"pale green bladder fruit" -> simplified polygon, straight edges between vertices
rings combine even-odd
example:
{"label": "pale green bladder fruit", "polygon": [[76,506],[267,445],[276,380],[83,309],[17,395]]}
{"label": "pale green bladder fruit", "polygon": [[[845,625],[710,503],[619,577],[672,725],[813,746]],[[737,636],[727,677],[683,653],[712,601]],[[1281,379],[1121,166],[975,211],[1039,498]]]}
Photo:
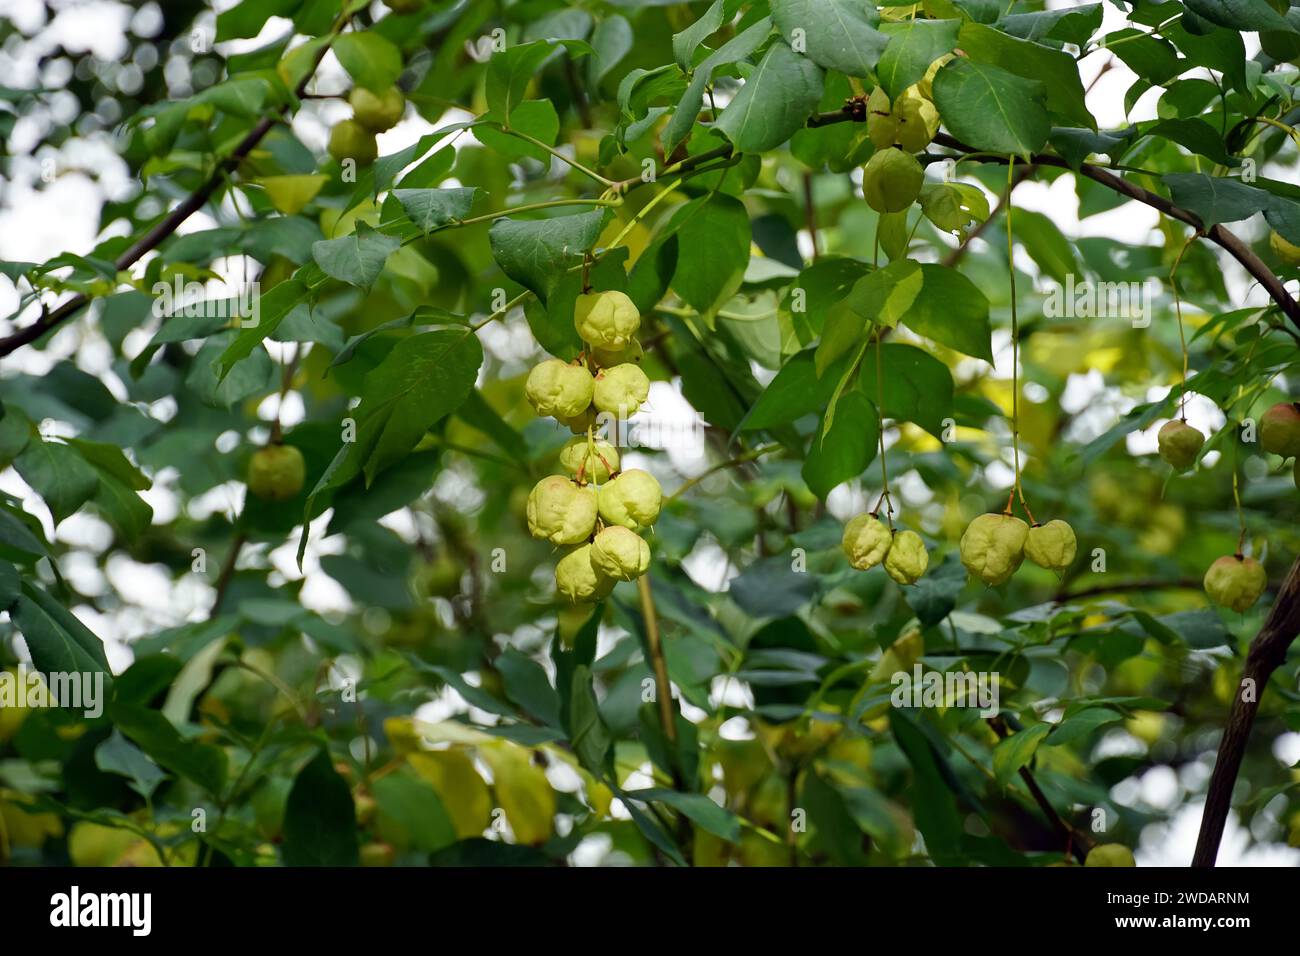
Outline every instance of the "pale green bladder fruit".
{"label": "pale green bladder fruit", "polygon": [[1158,452],[1161,458],[1179,472],[1186,470],[1194,464],[1206,437],[1198,430],[1179,419],[1174,419],[1162,426],[1158,433]]}
{"label": "pale green bladder fruit", "polygon": [[359,168],[371,165],[377,157],[378,149],[374,134],[357,121],[350,119],[339,122],[332,128],[328,143],[328,152],[339,164],[351,158]]}
{"label": "pale green bladder fruit", "polygon": [[868,96],[866,122],[868,137],[877,149],[886,149],[896,144],[898,136],[898,120],[892,110],[889,95],[878,85]]}
{"label": "pale green bladder fruit", "polygon": [[648,543],[634,531],[620,525],[611,525],[598,532],[592,543],[591,563],[597,570],[612,579],[630,581],[645,573],[650,567],[651,555]]}
{"label": "pale green bladder fruit", "polygon": [[662,490],[658,481],[649,473],[639,469],[629,469],[622,472],[607,483],[599,487],[598,496],[599,514],[606,523],[635,530],[651,526],[659,515],[662,503]]}
{"label": "pale green bladder fruit", "polygon": [[1074,561],[1077,551],[1077,541],[1075,533],[1068,523],[1060,519],[1053,519],[1045,524],[1032,526],[1029,530],[1024,549],[1026,557],[1039,566],[1060,573],[1067,569]]}
{"label": "pale green bladder fruit", "polygon": [[553,416],[559,419],[569,419],[582,415],[591,405],[594,389],[594,379],[588,370],[580,366],[570,364],[558,359],[550,359],[540,363],[530,371],[525,384],[525,396],[540,416]]}
{"label": "pale green bladder fruit", "polygon": [[1259,423],[1259,440],[1261,448],[1266,452],[1286,458],[1300,457],[1300,407],[1293,403],[1283,402],[1270,407],[1261,417]]}
{"label": "pale green bladder fruit", "polygon": [[575,328],[582,339],[594,348],[609,350],[622,349],[628,346],[640,327],[640,314],[635,304],[626,294],[615,290],[578,295],[575,306]]}
{"label": "pale green bladder fruit", "polygon": [[863,172],[863,185],[864,197],[871,208],[882,213],[898,212],[909,208],[918,198],[924,179],[924,170],[914,156],[900,148],[893,147],[876,151],[868,161]]}
{"label": "pale green bladder fruit", "polygon": [[593,404],[598,411],[628,417],[635,414],[648,397],[650,382],[644,371],[638,365],[627,363],[606,369],[598,374],[595,380],[593,394]]}
{"label": "pale green bladder fruit", "polygon": [[852,567],[858,570],[867,570],[882,562],[889,550],[893,536],[889,528],[873,514],[858,514],[846,524],[842,537],[842,549]]}
{"label": "pale green bladder fruit", "polygon": [[593,362],[600,368],[610,368],[627,363],[640,362],[644,355],[644,350],[639,341],[633,337],[624,347],[617,349],[592,348],[590,354]]}
{"label": "pale green bladder fruit", "polygon": [[571,602],[578,603],[600,600],[609,594],[616,582],[601,572],[592,564],[592,544],[582,544],[563,556],[556,564],[556,590]]}
{"label": "pale green bladder fruit", "polygon": [[264,500],[279,502],[295,498],[302,489],[305,478],[305,463],[301,451],[294,446],[279,444],[260,448],[250,459],[247,476],[247,488],[254,497]]}
{"label": "pale green bladder fruit", "polygon": [[1029,531],[1028,525],[1017,517],[1006,514],[987,513],[974,519],[963,534],[959,546],[961,560],[969,572],[990,586],[998,586],[1008,581],[1022,563]]}
{"label": "pale green bladder fruit", "polygon": [[400,90],[394,86],[378,94],[361,87],[355,87],[349,96],[349,100],[355,120],[369,130],[376,133],[385,131],[396,125],[404,115],[406,101]]}
{"label": "pale green bladder fruit", "polygon": [[566,442],[559,452],[559,461],[562,468],[570,475],[584,482],[604,483],[619,469],[620,457],[617,448],[603,439],[595,439],[589,442],[586,436],[578,436]]}
{"label": "pale green bladder fruit", "polygon": [[928,566],[928,554],[923,541],[917,533],[908,530],[895,533],[884,559],[884,567],[889,576],[902,585],[913,585],[924,573]]}
{"label": "pale green bladder fruit", "polygon": [[1267,587],[1267,577],[1264,567],[1255,559],[1234,555],[1219,558],[1208,568],[1203,582],[1206,593],[1215,604],[1242,613],[1254,605]]}
{"label": "pale green bladder fruit", "polygon": [[940,123],[938,111],[930,99],[923,95],[915,84],[905,90],[893,105],[893,111],[898,123],[897,143],[905,150],[912,153],[920,152],[928,146],[938,131]]}
{"label": "pale green bladder fruit", "polygon": [[593,486],[580,486],[565,476],[553,475],[544,478],[535,485],[527,498],[526,513],[530,534],[558,545],[576,544],[589,538],[594,531],[597,515],[597,493]]}
{"label": "pale green bladder fruit", "polygon": [[1135,867],[1136,865],[1133,853],[1129,848],[1121,844],[1099,844],[1090,851],[1085,859],[1085,867]]}
{"label": "pale green bladder fruit", "polygon": [[946,53],[930,63],[923,77],[916,85],[917,90],[923,97],[932,100],[933,96],[932,86],[934,78],[942,67],[955,58],[955,53]]}

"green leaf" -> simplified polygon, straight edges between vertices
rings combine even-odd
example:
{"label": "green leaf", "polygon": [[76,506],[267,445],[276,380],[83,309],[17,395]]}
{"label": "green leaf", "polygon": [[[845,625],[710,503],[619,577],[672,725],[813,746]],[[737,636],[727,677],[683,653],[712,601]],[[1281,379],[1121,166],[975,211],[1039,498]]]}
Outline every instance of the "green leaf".
{"label": "green leaf", "polygon": [[56,525],[75,512],[98,491],[100,479],[97,472],[70,446],[60,442],[33,440],[14,462],[14,466],[25,482],[41,496],[50,510]]}
{"label": "green leaf", "polygon": [[[859,387],[863,394],[873,397],[883,393],[883,414],[888,418],[915,423],[942,440],[944,419],[952,415],[954,385],[951,373],[945,364],[918,347],[893,342],[882,344],[880,359],[878,364],[873,349],[869,349],[861,364]],[[883,389],[879,388],[877,382],[877,364],[883,367]]]}
{"label": "green leaf", "polygon": [[807,57],[827,70],[836,70],[851,76],[865,78],[872,74],[890,40],[889,36],[877,30],[879,15],[873,4],[855,0],[771,0],[772,16],[783,37],[794,46],[795,30],[802,30]]}
{"label": "green leaf", "polygon": [[148,801],[167,776],[145,753],[125,738],[115,727],[110,736],[95,748],[95,764],[100,770],[125,777],[135,791]]}
{"label": "green leaf", "polygon": [[389,256],[401,246],[401,239],[379,232],[364,223],[358,222],[354,233],[334,239],[318,241],[312,245],[313,259],[325,273],[333,278],[364,288],[369,288],[381,273]]}
{"label": "green leaf", "polygon": [[1012,228],[1014,235],[1043,272],[1064,286],[1070,274],[1078,274],[1080,270],[1071,244],[1050,217],[1035,211],[1018,209],[1013,213]]}
{"label": "green leaf", "polygon": [[581,263],[584,255],[592,249],[604,228],[609,214],[607,209],[599,208],[587,213],[534,220],[498,219],[489,229],[489,239],[493,257],[506,275],[535,293],[544,301],[565,272]]}
{"label": "green leaf", "polygon": [[747,431],[770,428],[791,423],[802,417],[823,409],[830,400],[838,382],[838,375],[818,376],[815,364],[815,349],[805,349],[789,359],[765,389],[742,420],[738,430]]}
{"label": "green leaf", "polygon": [[334,769],[328,750],[322,747],[316,755],[299,773],[295,779],[286,803],[282,852],[284,863],[288,866],[356,866],[359,862],[355,808],[349,786]]}
{"label": "green leaf", "polygon": [[645,802],[658,802],[677,810],[702,829],[729,842],[737,842],[740,837],[740,820],[732,812],[720,806],[706,795],[697,793],[681,793],[661,787],[623,792],[624,797]]}
{"label": "green leaf", "polygon": [[1266,191],[1233,178],[1199,173],[1178,173],[1162,176],[1163,180],[1170,189],[1174,203],[1196,214],[1207,228],[1217,224],[1238,221],[1268,209],[1276,199]]}
{"label": "green leaf", "polygon": [[542,66],[558,48],[565,47],[572,53],[581,54],[591,52],[591,47],[579,40],[544,40],[509,46],[506,50],[491,55],[486,73],[485,94],[489,110],[508,126],[512,123],[512,111],[523,100],[529,84],[539,72]]}
{"label": "green leaf", "polygon": [[724,15],[724,0],[716,0],[696,22],[673,36],[672,45],[674,58],[680,68],[687,73],[692,71],[694,54],[705,39],[721,27]]}
{"label": "green leaf", "polygon": [[746,58],[760,46],[771,32],[772,20],[766,16],[726,42],[697,66],[690,82],[660,135],[665,154],[669,154],[688,137],[703,106],[705,93],[712,81],[714,71],[721,66],[734,64]]}
{"label": "green leaf", "polygon": [[504,682],[506,694],[511,700],[530,714],[551,726],[559,726],[560,720],[559,698],[550,683],[542,666],[509,645],[496,659],[495,664]]}
{"label": "green leaf", "polygon": [[24,581],[19,596],[10,613],[15,626],[25,639],[36,670],[46,674],[55,673],[104,674],[106,687],[112,681],[102,644],[85,626],[42,589]]}
{"label": "green leaf", "polygon": [[[356,413],[356,441],[348,453],[348,477],[363,469],[368,485],[378,472],[406,456],[432,425],[461,406],[473,386],[484,354],[477,338],[471,331],[437,330],[411,337],[395,345],[381,364],[366,376],[362,392],[362,402]],[[327,487],[338,487],[327,475],[320,480]],[[312,494],[322,490],[320,483]]]}
{"label": "green leaf", "polygon": [[1000,67],[1018,76],[1046,84],[1046,107],[1068,125],[1096,129],[1096,122],[1085,104],[1085,93],[1075,59],[1064,52],[1008,36],[998,30],[971,21],[961,27],[957,44],[972,61]]}
{"label": "green leaf", "polygon": [[988,300],[975,284],[955,269],[928,263],[921,266],[923,281],[921,289],[908,308],[903,324],[916,333],[968,355],[993,362]]}
{"label": "green leaf", "polygon": [[[475,128],[476,138],[503,158],[513,162],[527,157],[549,167],[553,155],[541,146],[498,129],[496,125],[502,123],[501,118],[490,112],[481,116],[481,122]],[[511,117],[510,128],[548,146],[554,146],[560,130],[560,120],[553,103],[548,100],[527,100],[518,104]]]}
{"label": "green leaf", "polygon": [[466,218],[469,212],[478,190],[472,187],[453,187],[440,189],[394,189],[392,194],[399,202],[409,218],[426,234],[448,223]]}
{"label": "green leaf", "polygon": [[920,200],[922,212],[938,229],[963,241],[968,237],[972,226],[985,221],[990,213],[987,198],[981,189],[972,184],[953,182],[923,184]]}
{"label": "green leaf", "polygon": [[455,843],[457,836],[454,825],[436,791],[429,785],[416,777],[404,772],[396,772],[373,780],[372,790],[380,815],[379,828],[382,833],[390,822],[400,828],[413,846],[424,852],[433,852]]}
{"label": "green leaf", "polygon": [[601,716],[592,685],[592,675],[587,665],[579,664],[573,669],[570,704],[568,717],[571,727],[570,740],[574,751],[583,767],[593,774],[603,779],[607,774],[606,761],[611,754],[612,738]]}
{"label": "green leaf", "polygon": [[817,350],[817,370],[819,377],[843,355],[861,344],[869,324],[892,328],[905,316],[910,315],[909,311],[924,287],[924,274],[921,266],[913,260],[900,259],[859,279],[844,299],[829,310],[822,338]]}
{"label": "green leaf", "polygon": [[665,229],[665,233],[676,236],[679,249],[708,250],[708,255],[679,255],[671,283],[672,289],[688,304],[707,317],[723,305],[740,286],[750,257],[751,227],[749,216],[742,202],[728,195],[717,193],[688,202],[676,210]]}
{"label": "green leaf", "polygon": [[310,291],[303,282],[295,278],[278,283],[264,296],[260,297],[255,316],[248,317],[256,320],[253,324],[245,326],[242,320],[238,333],[222,353],[218,361],[218,380],[224,380],[237,363],[251,354],[265,339],[273,334],[290,312],[306,298]]}
{"label": "green leaf", "polygon": [[781,303],[781,317],[789,316],[801,344],[806,345],[822,334],[830,309],[847,295],[857,281],[870,271],[870,266],[857,260],[834,256],[826,256],[805,268],[789,288]]}
{"label": "green leaf", "polygon": [[382,93],[395,84],[403,68],[402,52],[392,43],[374,31],[354,31],[341,34],[332,42],[332,49],[339,61],[359,86],[377,93]]}
{"label": "green leaf", "polygon": [[892,733],[913,768],[913,780],[908,792],[913,796],[916,825],[923,835],[930,855],[939,866],[963,865],[967,862],[960,851],[962,826],[952,788],[941,772],[937,755],[911,716],[901,709],[891,708],[889,716]]}
{"label": "green leaf", "polygon": [[1006,787],[1017,772],[1031,761],[1039,744],[1051,730],[1053,725],[1046,723],[1038,723],[1003,739],[995,746],[992,756],[992,764],[997,784],[1001,787]]}
{"label": "green leaf", "polygon": [[1289,22],[1265,0],[1185,0],[1185,6],[1193,12],[1211,22],[1236,31],[1280,31],[1295,32]]}
{"label": "green leaf", "polygon": [[880,83],[892,101],[910,86],[921,80],[934,60],[953,50],[957,43],[961,20],[910,20],[905,22],[882,25],[882,30],[889,38],[888,44],[880,56],[877,73]]}
{"label": "green leaf", "polygon": [[197,784],[215,797],[222,797],[226,780],[227,762],[225,751],[213,744],[201,743],[182,737],[175,727],[159,712],[137,704],[116,700],[110,705],[109,714],[116,727],[162,767]]}
{"label": "green leaf", "polygon": [[733,142],[737,152],[763,152],[779,146],[805,125],[809,116],[817,107],[822,95],[822,77],[820,68],[806,58],[796,55],[784,42],[775,42],[768,50],[765,56],[718,118],[716,126]]}
{"label": "green leaf", "polygon": [[1052,128],[1046,111],[1047,89],[1043,82],[1024,79],[997,67],[959,57],[949,62],[936,74],[933,84],[934,100],[944,124],[953,135],[975,149],[1027,157],[1044,146]]}
{"label": "green leaf", "polygon": [[800,473],[814,494],[824,499],[833,488],[860,475],[875,457],[880,435],[875,407],[860,390],[854,389],[842,395],[837,404],[833,422],[825,433],[820,428],[814,438]]}

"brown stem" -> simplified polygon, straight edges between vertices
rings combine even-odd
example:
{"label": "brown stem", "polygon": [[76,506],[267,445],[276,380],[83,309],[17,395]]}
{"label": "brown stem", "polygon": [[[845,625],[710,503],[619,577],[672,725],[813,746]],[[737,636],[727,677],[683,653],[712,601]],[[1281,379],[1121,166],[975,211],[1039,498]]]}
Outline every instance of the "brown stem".
{"label": "brown stem", "polygon": [[227,558],[219,572],[215,585],[216,593],[209,615],[209,619],[215,618],[219,612],[229,585],[232,579],[240,552],[247,539],[246,533],[240,532],[233,540]]}
{"label": "brown stem", "polygon": [[[1214,866],[1230,807],[1232,794],[1262,694],[1272,673],[1284,662],[1288,648],[1300,631],[1300,558],[1297,558],[1284,580],[1264,625],[1250,645],[1238,692],[1234,698],[1209,784],[1197,843],[1192,862],[1193,867],[1210,867]],[[1243,692],[1247,681],[1252,681],[1250,694]]]}
{"label": "brown stem", "polygon": [[[1038,784],[1029,766],[1020,767],[1019,774],[1034,800],[1054,828],[1066,842],[1069,849],[1080,863],[1084,862],[1090,841],[1083,837],[1059,815]],[[1000,718],[994,717],[986,720],[1000,740],[1008,736],[1005,726]]]}
{"label": "brown stem", "polygon": [[[675,744],[677,737],[674,709],[672,704],[671,687],[661,643],[656,613],[648,573],[637,579],[642,613],[646,631],[647,647],[650,654],[656,682],[656,694],[662,730],[668,741]],[[675,770],[674,776],[679,776]]]}

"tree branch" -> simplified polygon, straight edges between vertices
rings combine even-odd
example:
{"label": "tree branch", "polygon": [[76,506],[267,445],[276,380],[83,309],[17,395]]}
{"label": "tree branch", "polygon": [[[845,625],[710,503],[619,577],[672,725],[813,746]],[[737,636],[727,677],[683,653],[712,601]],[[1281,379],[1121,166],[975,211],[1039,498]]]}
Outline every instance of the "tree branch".
{"label": "tree branch", "polygon": [[[1263,626],[1251,644],[1221,742],[1209,785],[1192,867],[1214,867],[1231,802],[1232,794],[1262,694],[1272,673],[1284,662],[1288,648],[1300,631],[1300,557],[1298,557],[1286,577]],[[1246,681],[1251,681],[1250,694],[1246,692]]]}
{"label": "tree branch", "polygon": [[[219,163],[206,181],[127,249],[114,261],[117,271],[124,271],[159,245],[195,212],[203,207],[229,175],[235,172],[245,159],[283,115],[286,106],[274,115],[262,118],[226,158]],[[37,320],[0,340],[0,357],[6,356],[19,348],[36,340],[77,313],[91,301],[86,295],[78,293],[51,311],[45,313]],[[295,91],[295,96],[300,98],[330,46],[326,43],[316,55],[314,64]]]}

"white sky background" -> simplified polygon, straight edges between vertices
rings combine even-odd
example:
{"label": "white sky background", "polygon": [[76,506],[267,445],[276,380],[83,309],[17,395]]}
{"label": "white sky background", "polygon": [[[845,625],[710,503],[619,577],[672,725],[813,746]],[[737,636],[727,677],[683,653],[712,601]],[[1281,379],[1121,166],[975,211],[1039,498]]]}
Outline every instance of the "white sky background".
{"label": "white sky background", "polygon": [[[48,115],[18,121],[9,142],[9,164],[0,211],[0,260],[42,261],[62,252],[87,253],[106,236],[97,235],[98,210],[105,199],[120,199],[139,188],[106,135],[71,139],[59,150],[27,156],[47,124],[73,122],[79,108],[72,94],[54,95]],[[71,72],[67,62],[40,71],[36,56],[60,45],[74,52],[91,51],[108,65],[119,88],[130,90],[140,68],[125,59],[131,49],[126,31],[147,36],[157,29],[157,9],[150,3],[136,10],[111,0],[57,2],[52,18],[39,0],[4,0],[7,12],[27,36],[38,35],[15,57],[13,45],[0,49],[0,74],[7,86],[58,88]],[[132,657],[126,643],[131,637],[205,615],[213,594],[206,581],[192,575],[173,586],[161,570],[116,555],[103,573],[88,554],[69,554],[64,571],[85,594],[101,593],[109,583],[135,606],[106,618],[82,608],[77,612],[108,641],[115,668],[124,667]],[[1048,214],[1067,237],[1105,236],[1126,244],[1151,243],[1158,213],[1136,202],[1080,222],[1072,178],[1064,175],[1051,186],[1029,180],[1016,190],[1016,206]],[[104,376],[111,358],[106,345],[85,334],[84,320],[67,328],[44,354],[24,349],[5,359],[3,369],[41,374],[57,358],[76,352],[79,366]],[[1149,91],[1126,117],[1122,97],[1136,76],[1117,59],[1091,90],[1086,103],[1103,129],[1154,117],[1160,89]],[[1200,806],[1188,805],[1179,810],[1167,829],[1145,834],[1137,852],[1140,863],[1183,865],[1191,858]],[[321,517],[307,554],[303,604],[322,611],[349,607],[346,593],[318,568],[321,555],[338,551],[338,543],[320,539],[326,517]],[[1065,400],[1074,407],[1095,409],[1097,432],[1105,428],[1132,403],[1106,390],[1100,375],[1073,376]],[[1155,769],[1115,798],[1167,810],[1183,803],[1196,789]],[[1220,858],[1222,864],[1300,863],[1300,852],[1277,844],[1245,850],[1245,833],[1231,821]],[[323,150],[330,125],[347,113],[342,102],[308,102],[293,120],[294,133],[312,149]],[[97,550],[105,546],[107,529],[97,517],[82,513],[60,524],[58,539]],[[705,544],[687,566],[703,585],[721,589],[736,570],[726,568],[721,549]],[[379,137],[380,154],[392,153],[434,128],[410,112],[407,119]],[[1261,304],[1265,296],[1234,263],[1223,269],[1236,304]],[[170,520],[181,503],[166,485],[175,478],[162,473],[147,496],[160,522]],[[242,486],[218,488],[190,506],[195,512],[239,509]],[[655,409],[674,419],[692,414],[678,390],[656,382]],[[283,33],[289,21],[273,17],[258,38],[220,45],[226,55],[254,48]],[[347,88],[348,79],[331,53],[318,73],[315,89],[325,92]],[[1218,410],[1205,401],[1190,407],[1191,422],[1205,429],[1223,422]],[[282,575],[297,577],[293,554],[296,537],[269,556]],[[1282,766],[1300,759],[1300,734],[1280,737],[1275,751]],[[179,96],[188,92],[188,68],[181,57],[167,65],[168,81]],[[1104,50],[1082,60],[1082,79],[1086,88],[1112,55]],[[12,316],[19,300],[13,284],[0,277],[0,316]],[[30,491],[11,468],[0,474],[0,489],[24,497]],[[1130,450],[1138,455],[1155,451],[1154,430],[1130,438]],[[1125,26],[1123,12],[1105,2],[1102,33]],[[835,514],[852,509],[859,497],[842,487],[831,504]],[[182,233],[213,227],[217,221],[202,211],[180,228]],[[60,174],[51,184],[40,182],[41,161],[53,156]],[[673,456],[681,471],[692,474],[705,465],[689,456]],[[1010,353],[1003,336],[997,364],[999,374],[1010,374]],[[1264,227],[1255,221],[1232,226],[1247,238],[1257,237]],[[26,506],[54,532],[46,508],[31,498]],[[1275,826],[1255,832],[1256,839],[1277,840],[1281,831]],[[301,419],[301,402],[285,411],[286,425]],[[1031,275],[1038,271],[1022,252],[1016,262]],[[112,102],[103,105],[105,118],[116,123]],[[396,515],[387,523],[400,533],[407,530]],[[234,0],[215,0],[216,10],[234,6]],[[263,404],[263,417],[274,416],[274,404]],[[1247,34],[1247,56],[1259,47]],[[0,335],[13,325],[0,317]],[[227,263],[232,279],[239,263]]]}

